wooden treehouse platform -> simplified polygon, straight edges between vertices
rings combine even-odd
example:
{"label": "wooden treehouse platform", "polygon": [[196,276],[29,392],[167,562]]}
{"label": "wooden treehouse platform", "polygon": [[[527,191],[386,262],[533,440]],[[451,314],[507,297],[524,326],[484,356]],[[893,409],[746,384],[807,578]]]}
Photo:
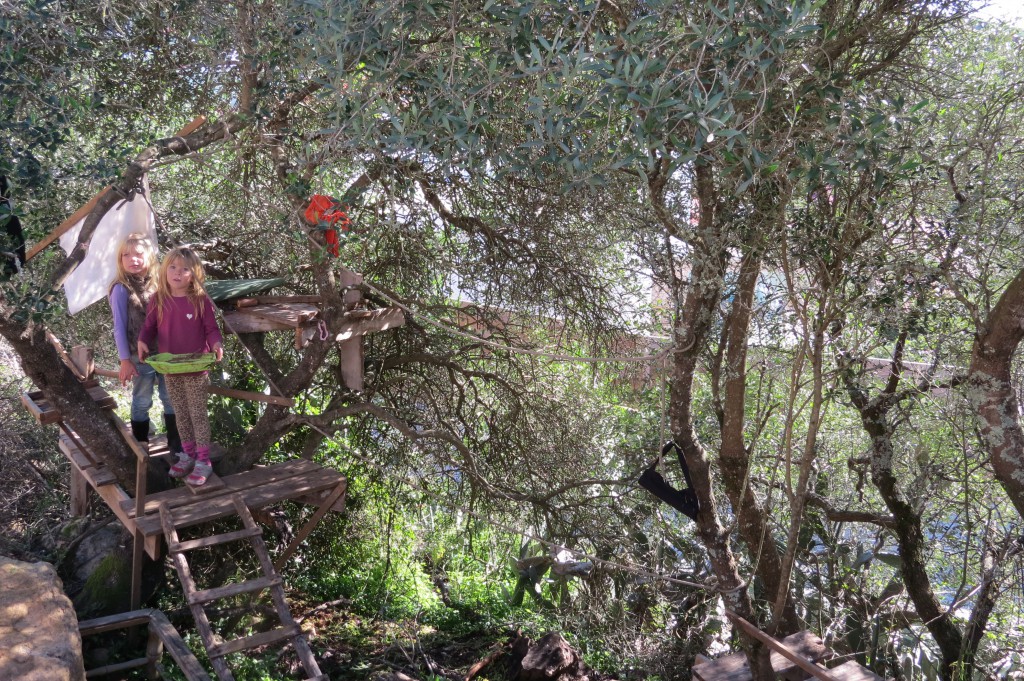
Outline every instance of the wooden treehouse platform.
{"label": "wooden treehouse platform", "polygon": [[[155,438],[150,444],[136,442],[126,424],[113,412],[116,402],[92,376],[91,354],[85,348],[73,350],[70,357],[52,340],[69,367],[81,379],[90,397],[105,410],[137,457],[136,497],[129,496],[99,453],[91,451],[41,392],[25,392],[21,402],[40,424],[56,424],[62,431],[58,446],[69,462],[72,514],[84,515],[88,508],[88,489],[94,490],[134,538],[132,589],[132,609],[137,611],[141,597],[141,571],[143,554],[159,560],[166,546],[181,581],[184,594],[218,681],[234,681],[226,657],[262,646],[288,644],[294,648],[307,681],[326,681],[301,629],[292,616],[286,600],[281,568],[329,511],[343,512],[347,485],[343,474],[303,459],[256,467],[248,471],[222,477],[212,475],[203,487],[185,485],[146,495],[147,468],[157,459],[170,457],[164,438]],[[197,585],[186,556],[193,551],[210,549],[232,542],[247,542],[256,558],[261,575],[248,581],[219,585]],[[278,623],[265,631],[236,638],[214,631],[204,608],[217,601],[266,592],[273,604]],[[273,561],[251,511],[289,499],[317,507],[290,543]],[[204,523],[233,517],[242,528],[218,534],[205,534]],[[205,671],[191,669],[181,666],[189,681],[206,679]],[[192,539],[179,540],[178,530],[194,527]],[[141,662],[151,666],[155,662],[148,657]]]}
{"label": "wooden treehouse platform", "polygon": [[[86,489],[91,488],[106,504],[130,532],[138,530],[145,541],[145,551],[153,560],[160,557],[162,532],[158,507],[163,504],[174,511],[176,530],[234,515],[233,496],[239,494],[247,507],[255,509],[290,500],[320,507],[329,497],[336,497],[325,511],[341,512],[344,508],[345,475],[305,459],[282,462],[223,477],[212,475],[207,484],[200,487],[185,485],[145,496],[142,515],[136,511],[138,500],[127,493],[100,457],[89,451],[79,437],[62,421],[59,413],[37,391],[22,394],[22,403],[41,424],[59,424],[63,430],[58,444],[71,466],[72,513],[82,516],[87,508],[84,498]],[[169,455],[164,437],[157,437],[145,453],[148,459],[164,458]],[[90,393],[105,409],[113,409],[114,399],[100,387],[90,388]],[[127,440],[136,446],[126,425],[113,413]]]}

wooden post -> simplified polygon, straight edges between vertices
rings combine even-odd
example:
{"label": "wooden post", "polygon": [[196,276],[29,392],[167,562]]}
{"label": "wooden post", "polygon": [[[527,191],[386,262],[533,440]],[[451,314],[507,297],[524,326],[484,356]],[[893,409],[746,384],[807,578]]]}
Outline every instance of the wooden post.
{"label": "wooden post", "polygon": [[[364,387],[363,360],[363,338],[357,336],[338,343],[340,371],[344,385],[351,390],[357,392],[362,391]],[[338,278],[341,285],[347,287],[355,287],[362,283],[363,275],[342,268]],[[362,294],[358,289],[350,288],[344,294],[344,301],[348,309],[354,308],[362,299]]]}
{"label": "wooden post", "polygon": [[72,517],[85,517],[88,513],[88,507],[89,503],[88,492],[89,488],[88,481],[76,467],[71,465],[69,475],[70,510]]}
{"label": "wooden post", "polygon": [[347,479],[341,481],[322,503],[312,516],[299,531],[291,542],[274,563],[274,570],[279,573],[292,555],[336,502],[344,496],[347,489]]}
{"label": "wooden post", "polygon": [[86,380],[91,379],[95,372],[94,353],[92,348],[81,345],[77,345],[72,348],[69,354],[71,362],[84,378]]}
{"label": "wooden post", "polygon": [[156,681],[161,678],[159,671],[157,666],[162,655],[163,649],[163,643],[151,622],[148,628],[148,637],[146,651],[146,678],[151,681]]}

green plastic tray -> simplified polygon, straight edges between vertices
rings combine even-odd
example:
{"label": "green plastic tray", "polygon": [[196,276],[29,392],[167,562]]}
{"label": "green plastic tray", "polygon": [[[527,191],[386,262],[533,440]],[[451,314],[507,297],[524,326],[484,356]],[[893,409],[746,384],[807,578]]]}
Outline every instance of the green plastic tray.
{"label": "green plastic tray", "polygon": [[204,371],[216,362],[216,355],[212,353],[173,354],[168,353],[160,353],[149,357],[144,361],[160,373],[165,374],[192,373]]}

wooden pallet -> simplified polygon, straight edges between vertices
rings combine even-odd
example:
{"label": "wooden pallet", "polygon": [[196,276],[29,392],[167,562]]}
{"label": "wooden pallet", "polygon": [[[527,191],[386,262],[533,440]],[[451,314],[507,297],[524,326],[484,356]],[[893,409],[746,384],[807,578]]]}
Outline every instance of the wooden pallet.
{"label": "wooden pallet", "polygon": [[[192,612],[199,633],[219,681],[234,681],[233,676],[225,658],[229,654],[242,652],[264,646],[290,643],[294,648],[305,673],[310,681],[325,681],[329,678],[321,672],[300,628],[291,615],[283,590],[283,580],[274,567],[262,537],[262,531],[256,524],[241,495],[236,493],[229,498],[233,512],[241,521],[242,529],[217,535],[211,535],[184,541],[179,540],[177,529],[179,523],[177,516],[185,507],[171,508],[167,502],[159,503],[159,517],[170,555],[180,578],[187,604]],[[269,590],[280,625],[271,630],[226,641],[216,637],[204,608],[213,601]],[[253,580],[200,589],[193,578],[186,556],[190,552],[239,541],[249,541],[260,565],[262,576]]]}

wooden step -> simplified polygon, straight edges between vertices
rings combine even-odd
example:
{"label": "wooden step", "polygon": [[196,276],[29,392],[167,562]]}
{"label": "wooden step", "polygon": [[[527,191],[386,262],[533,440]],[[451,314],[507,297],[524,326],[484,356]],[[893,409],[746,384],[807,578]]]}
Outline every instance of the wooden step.
{"label": "wooden step", "polygon": [[207,651],[211,658],[222,657],[226,655],[291,639],[301,635],[301,629],[298,624],[294,624],[253,635],[237,639],[214,646]]}
{"label": "wooden step", "polygon": [[241,530],[184,541],[173,544],[169,544],[168,550],[172,553],[181,553],[197,549],[210,547],[262,535],[262,529],[258,527],[254,528],[246,528]]}
{"label": "wooden step", "polygon": [[[50,404],[41,391],[30,391],[21,394],[22,403],[34,418],[41,424],[45,425],[57,423],[62,419],[60,412]],[[116,407],[116,400],[99,385],[94,385],[87,388],[87,394],[101,407],[108,410]]]}
{"label": "wooden step", "polygon": [[276,574],[238,583],[233,583],[218,587],[202,590],[198,590],[188,594],[188,601],[189,605],[208,603],[213,601],[259,591],[284,584],[281,576]]}

